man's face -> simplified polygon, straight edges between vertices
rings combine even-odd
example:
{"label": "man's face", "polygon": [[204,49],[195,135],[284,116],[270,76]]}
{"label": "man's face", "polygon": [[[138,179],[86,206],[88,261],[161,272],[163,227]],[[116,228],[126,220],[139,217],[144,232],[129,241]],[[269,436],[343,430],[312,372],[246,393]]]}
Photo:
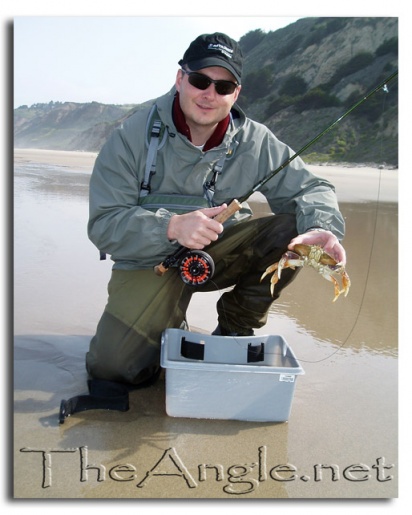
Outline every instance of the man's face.
{"label": "man's face", "polygon": [[[228,95],[219,95],[213,83],[205,90],[198,89],[190,84],[188,80],[188,75],[179,70],[177,74],[176,83],[176,89],[179,93],[181,108],[185,116],[187,124],[191,127],[210,127],[214,126],[227,116],[232,106],[237,99],[240,92],[241,86],[238,86],[232,94]],[[223,80],[236,82],[234,76],[227,70],[221,67],[210,67],[198,70],[198,72],[214,80]]]}

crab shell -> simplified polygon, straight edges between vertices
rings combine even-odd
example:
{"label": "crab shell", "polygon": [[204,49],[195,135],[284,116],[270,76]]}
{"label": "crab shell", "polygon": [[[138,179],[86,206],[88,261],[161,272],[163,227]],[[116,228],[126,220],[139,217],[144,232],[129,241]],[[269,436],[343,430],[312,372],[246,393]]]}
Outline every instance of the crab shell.
{"label": "crab shell", "polygon": [[337,261],[324,251],[322,247],[316,245],[296,244],[292,253],[296,253],[302,257],[306,257],[311,260],[315,260],[315,261],[325,265],[332,266],[337,266]]}

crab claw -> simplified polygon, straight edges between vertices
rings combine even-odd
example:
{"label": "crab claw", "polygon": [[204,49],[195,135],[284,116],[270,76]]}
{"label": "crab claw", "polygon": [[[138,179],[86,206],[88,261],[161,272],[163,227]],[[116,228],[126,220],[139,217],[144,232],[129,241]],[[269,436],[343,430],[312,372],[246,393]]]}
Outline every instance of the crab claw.
{"label": "crab claw", "polygon": [[265,272],[262,275],[260,279],[260,282],[268,275],[271,273],[275,272],[278,268],[279,263],[275,263],[266,268]]}
{"label": "crab claw", "polygon": [[340,295],[343,291],[344,290],[340,290],[338,282],[335,278],[331,277],[331,279],[334,285],[334,297],[333,302],[335,302]]}
{"label": "crab claw", "polygon": [[268,267],[262,275],[260,279],[260,283],[268,274],[273,273],[273,275],[270,281],[270,290],[272,297],[274,294],[274,288],[277,283],[279,280],[279,271],[280,273],[279,263],[274,263]]}

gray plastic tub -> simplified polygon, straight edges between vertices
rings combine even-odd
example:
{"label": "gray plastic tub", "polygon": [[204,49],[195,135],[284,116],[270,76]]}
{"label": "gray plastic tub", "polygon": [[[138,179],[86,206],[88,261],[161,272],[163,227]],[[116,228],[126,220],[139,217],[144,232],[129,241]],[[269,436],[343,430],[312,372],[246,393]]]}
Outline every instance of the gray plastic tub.
{"label": "gray plastic tub", "polygon": [[225,337],[208,335],[175,329],[166,329],[162,335],[161,350],[161,366],[166,369],[166,411],[169,416],[177,417],[282,422],[289,420],[297,376],[305,373],[282,335],[264,335],[249,337]]}

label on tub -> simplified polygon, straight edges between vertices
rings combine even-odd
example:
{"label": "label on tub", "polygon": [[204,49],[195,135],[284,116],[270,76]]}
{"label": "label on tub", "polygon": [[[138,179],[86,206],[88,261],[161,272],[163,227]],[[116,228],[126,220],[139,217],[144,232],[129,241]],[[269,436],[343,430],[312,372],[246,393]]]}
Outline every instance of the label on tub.
{"label": "label on tub", "polygon": [[279,379],[279,381],[288,382],[294,382],[295,380],[295,375],[291,374],[280,374]]}

